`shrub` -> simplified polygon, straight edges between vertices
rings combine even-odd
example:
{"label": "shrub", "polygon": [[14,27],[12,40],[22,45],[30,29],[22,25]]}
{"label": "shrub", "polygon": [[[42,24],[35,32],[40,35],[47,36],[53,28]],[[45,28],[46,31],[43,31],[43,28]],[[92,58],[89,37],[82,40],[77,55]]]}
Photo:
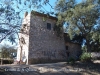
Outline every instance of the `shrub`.
{"label": "shrub", "polygon": [[71,56],[68,60],[68,63],[74,65],[75,63],[75,59],[72,57]]}
{"label": "shrub", "polygon": [[3,60],[3,64],[11,64],[15,61],[12,60]]}
{"label": "shrub", "polygon": [[91,61],[91,53],[85,52],[83,53],[82,54],[80,58],[82,60],[80,61],[87,62]]}

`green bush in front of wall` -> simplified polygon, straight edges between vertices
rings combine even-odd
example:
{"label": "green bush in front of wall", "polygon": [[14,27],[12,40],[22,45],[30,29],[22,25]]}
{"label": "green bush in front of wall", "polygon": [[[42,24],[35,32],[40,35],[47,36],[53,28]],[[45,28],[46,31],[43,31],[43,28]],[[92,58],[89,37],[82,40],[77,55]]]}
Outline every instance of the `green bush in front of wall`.
{"label": "green bush in front of wall", "polygon": [[72,57],[69,57],[68,62],[68,64],[74,65],[76,60]]}
{"label": "green bush in front of wall", "polygon": [[83,53],[80,58],[81,61],[84,62],[90,62],[91,60],[91,53],[87,52],[83,52]]}

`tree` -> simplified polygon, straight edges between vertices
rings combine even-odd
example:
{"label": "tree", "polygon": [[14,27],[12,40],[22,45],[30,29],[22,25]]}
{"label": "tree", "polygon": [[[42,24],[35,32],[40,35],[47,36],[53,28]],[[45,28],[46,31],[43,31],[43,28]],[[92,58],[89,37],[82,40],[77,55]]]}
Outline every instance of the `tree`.
{"label": "tree", "polygon": [[[13,6],[11,6],[11,2],[6,3],[8,2],[4,3],[1,1],[0,8],[0,44],[4,39],[9,38],[10,41],[14,42],[15,41],[13,37],[14,35],[15,37],[15,35],[18,31],[20,28],[21,23],[21,19],[18,13],[14,10]],[[3,1],[5,2],[7,0]],[[4,4],[5,4],[5,5],[4,6]],[[12,35],[13,35],[13,36],[12,37]]]}
{"label": "tree", "polygon": [[[9,40],[13,41],[13,43],[15,38],[13,38],[14,35],[19,32],[23,17],[23,15],[26,11],[30,12],[35,9],[35,10],[43,13],[46,12],[48,13],[47,10],[42,6],[45,5],[49,4],[50,7],[53,8],[50,4],[49,1],[50,0],[0,0],[0,44],[4,39],[9,38]],[[45,10],[44,11],[42,10],[41,9],[41,8]],[[54,13],[49,12],[52,14]]]}
{"label": "tree", "polygon": [[12,58],[16,57],[17,50],[15,49],[13,48],[15,47],[9,47],[5,45],[6,46],[2,46],[0,49],[0,54],[1,58]]}
{"label": "tree", "polygon": [[68,23],[67,26],[67,32],[70,36],[71,40],[75,35],[81,35],[83,38],[84,36],[84,38],[86,42],[87,51],[91,51],[91,43],[97,40],[100,40],[100,29],[99,31],[100,27],[99,28],[100,24],[96,21],[98,21],[100,15],[100,11],[99,11],[100,9],[98,5],[98,0],[96,1],[91,0],[87,0],[78,4],[76,4],[74,0],[59,0],[56,6],[56,9],[58,13],[58,24],[60,23],[64,23],[64,22]]}

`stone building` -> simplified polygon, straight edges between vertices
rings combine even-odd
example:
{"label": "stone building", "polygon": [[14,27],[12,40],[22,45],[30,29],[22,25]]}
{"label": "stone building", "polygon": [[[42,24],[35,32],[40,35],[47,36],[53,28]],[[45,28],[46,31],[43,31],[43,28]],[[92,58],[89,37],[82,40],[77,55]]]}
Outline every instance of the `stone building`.
{"label": "stone building", "polygon": [[19,44],[17,52],[17,60],[20,61],[26,62],[26,64],[41,63],[46,62],[50,62],[63,61],[67,59],[66,50],[65,44],[63,36],[63,32],[61,38],[56,36],[56,31],[54,29],[55,23],[56,25],[57,18],[44,14],[33,11],[29,15],[26,11],[22,25],[22,27],[19,34]]}
{"label": "stone building", "polygon": [[71,41],[67,33],[64,33],[64,37],[66,50],[67,58],[74,58],[75,60],[79,59],[80,56],[82,52],[81,48],[81,44],[77,43]]}

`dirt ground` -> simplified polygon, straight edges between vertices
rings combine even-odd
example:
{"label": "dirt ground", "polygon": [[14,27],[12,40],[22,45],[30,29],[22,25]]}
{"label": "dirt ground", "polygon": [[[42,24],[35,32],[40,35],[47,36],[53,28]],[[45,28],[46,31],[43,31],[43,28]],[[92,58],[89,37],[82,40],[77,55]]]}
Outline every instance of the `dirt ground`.
{"label": "dirt ground", "polygon": [[85,63],[79,62],[74,63],[76,64],[69,64],[65,62],[51,63],[45,64],[41,64],[27,65],[1,65],[0,68],[0,75],[100,75],[100,62],[98,59],[97,61]]}

